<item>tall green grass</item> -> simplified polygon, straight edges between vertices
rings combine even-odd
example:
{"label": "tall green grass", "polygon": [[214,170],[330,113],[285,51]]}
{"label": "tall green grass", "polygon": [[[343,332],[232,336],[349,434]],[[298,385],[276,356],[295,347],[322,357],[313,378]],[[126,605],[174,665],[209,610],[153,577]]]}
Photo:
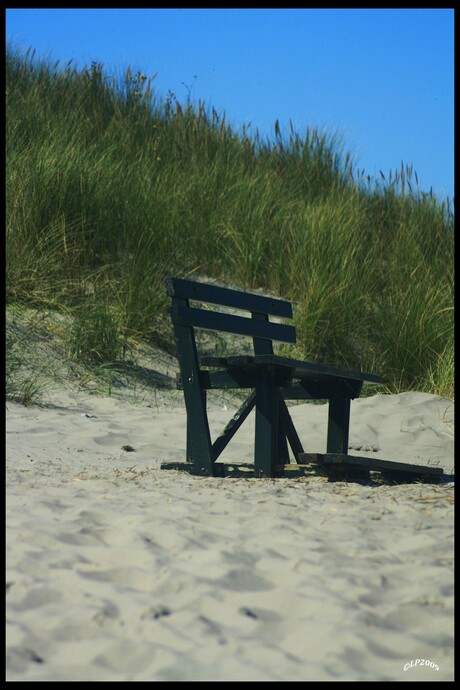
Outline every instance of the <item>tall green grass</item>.
{"label": "tall green grass", "polygon": [[[296,354],[322,362],[377,372],[387,377],[389,391],[418,388],[453,398],[453,205],[418,189],[417,176],[408,165],[377,181],[358,171],[336,135],[309,128],[302,136],[291,127],[283,132],[277,122],[270,140],[229,126],[224,115],[202,103],[179,103],[172,92],[161,98],[154,89],[154,80],[129,69],[118,77],[109,75],[96,63],[83,70],[37,60],[33,53],[22,54],[9,47],[6,59],[7,166],[6,171],[6,281],[8,302],[74,310],[76,355],[110,359],[119,355],[119,339],[135,337],[162,340],[170,333],[163,279],[167,275],[207,275],[233,285],[275,292],[293,301],[298,335]],[[81,316],[94,339],[82,347]],[[94,315],[94,329],[87,325]]]}

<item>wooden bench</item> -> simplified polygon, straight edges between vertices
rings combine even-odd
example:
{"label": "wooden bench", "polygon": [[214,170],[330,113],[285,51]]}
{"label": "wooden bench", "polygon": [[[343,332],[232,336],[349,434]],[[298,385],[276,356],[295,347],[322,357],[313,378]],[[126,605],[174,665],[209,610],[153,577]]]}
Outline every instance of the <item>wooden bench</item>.
{"label": "wooden bench", "polygon": [[[351,475],[362,472],[358,466],[348,456],[348,443],[351,400],[359,397],[364,383],[376,384],[384,382],[379,376],[274,355],[273,342],[295,343],[296,335],[294,326],[268,320],[270,316],[283,320],[292,318],[292,305],[286,301],[189,280],[171,278],[166,281],[166,290],[172,301],[170,312],[174,331],[180,371],[178,387],[183,389],[187,418],[187,441],[186,462],[162,463],[162,469],[178,469],[205,476],[245,476],[264,477],[293,476],[319,464],[327,471],[325,458],[345,466]],[[326,455],[305,454],[285,401],[324,399],[329,400]],[[250,389],[249,395],[217,439],[211,440],[207,411],[207,391],[214,389]],[[251,337],[254,353],[222,357],[198,357],[195,328]],[[223,450],[255,407],[255,440],[253,465],[216,462]],[[217,305],[222,308],[249,312],[250,317],[197,306],[196,303]],[[289,445],[296,462],[290,462]],[[434,468],[419,468],[430,473]]]}

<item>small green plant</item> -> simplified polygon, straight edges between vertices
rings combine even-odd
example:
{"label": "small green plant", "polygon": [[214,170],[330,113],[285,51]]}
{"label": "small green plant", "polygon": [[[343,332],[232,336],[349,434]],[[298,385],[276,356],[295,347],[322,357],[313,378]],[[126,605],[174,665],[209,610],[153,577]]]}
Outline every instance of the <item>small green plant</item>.
{"label": "small green plant", "polygon": [[57,377],[57,372],[49,363],[49,357],[44,356],[38,343],[37,332],[38,325],[36,319],[25,314],[20,310],[8,310],[7,315],[6,331],[5,372],[5,387],[6,399],[14,401],[29,406],[41,403],[46,390],[52,386]]}
{"label": "small green plant", "polygon": [[46,389],[51,385],[48,377],[35,369],[26,374],[21,363],[16,354],[11,353],[7,355],[6,368],[6,399],[14,401],[26,406],[32,406],[41,403]]}
{"label": "small green plant", "polygon": [[35,404],[41,401],[43,392],[48,382],[47,378],[42,376],[34,367],[30,370],[24,357],[20,340],[15,343],[7,342],[5,363],[6,399],[18,402],[27,406]]}
{"label": "small green plant", "polygon": [[434,393],[450,400],[454,400],[455,392],[454,384],[455,374],[455,357],[453,339],[446,347],[442,354],[438,355],[434,364],[430,369],[427,384],[427,388]]}
{"label": "small green plant", "polygon": [[122,348],[122,343],[120,339],[117,324],[110,310],[106,304],[97,302],[91,302],[80,307],[77,311],[68,335],[68,340],[71,358],[82,363],[95,364],[114,362],[119,358]]}

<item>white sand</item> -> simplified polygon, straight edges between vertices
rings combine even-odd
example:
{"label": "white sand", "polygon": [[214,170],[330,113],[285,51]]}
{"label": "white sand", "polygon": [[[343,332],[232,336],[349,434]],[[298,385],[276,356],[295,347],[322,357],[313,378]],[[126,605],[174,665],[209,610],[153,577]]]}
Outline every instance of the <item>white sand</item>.
{"label": "white sand", "polygon": [[[185,413],[179,397],[174,407],[138,404],[62,391],[49,407],[28,408],[7,403],[7,680],[445,680],[453,680],[453,485],[364,486],[354,483],[330,483],[320,478],[284,479],[208,479],[159,469],[161,461],[185,459]],[[352,402],[350,445],[352,453],[442,467],[453,473],[453,403],[427,394],[407,393],[395,396],[377,396]],[[327,406],[307,404],[291,408],[306,451],[325,452]],[[251,461],[253,429],[249,419],[232,441],[223,459]],[[210,414],[214,434],[221,430],[233,411],[215,403]],[[133,446],[135,453],[122,450],[123,444]]]}

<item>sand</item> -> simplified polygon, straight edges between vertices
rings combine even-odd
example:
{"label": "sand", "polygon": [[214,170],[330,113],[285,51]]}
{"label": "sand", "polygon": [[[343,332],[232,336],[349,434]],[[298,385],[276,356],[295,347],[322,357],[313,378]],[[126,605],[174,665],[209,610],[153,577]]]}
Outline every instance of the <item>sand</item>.
{"label": "sand", "polygon": [[[131,680],[182,681],[270,680],[451,681],[454,677],[453,618],[453,483],[368,486],[313,477],[294,479],[202,478],[160,469],[161,461],[185,459],[185,414],[180,394],[159,401],[132,403],[120,398],[104,398],[62,387],[45,406],[30,408],[7,402],[6,546],[7,562],[7,679],[13,681]],[[453,474],[453,402],[431,395],[411,392],[398,395],[378,395],[352,402],[350,445],[354,454],[439,466]],[[292,414],[306,451],[325,452],[327,406],[304,404],[292,407]],[[221,458],[248,463],[252,457],[253,424],[249,418]],[[218,399],[209,407],[213,434],[222,429],[234,410],[229,403]]]}

